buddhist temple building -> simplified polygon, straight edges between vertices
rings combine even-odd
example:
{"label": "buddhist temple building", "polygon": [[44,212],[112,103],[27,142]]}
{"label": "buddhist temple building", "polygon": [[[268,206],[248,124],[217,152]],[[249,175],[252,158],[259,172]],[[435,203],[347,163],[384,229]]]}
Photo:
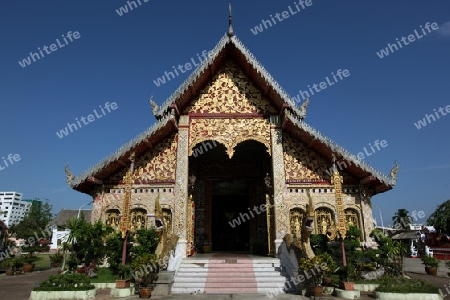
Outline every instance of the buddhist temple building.
{"label": "buddhist temple building", "polygon": [[[91,217],[92,221],[99,220],[122,231],[124,215],[129,222],[128,230],[154,226],[157,219],[155,205],[158,200],[162,213],[161,220],[168,233],[178,236],[178,246],[188,256],[205,246],[214,251],[235,251],[275,255],[287,234],[301,239],[302,224],[309,207],[314,213],[314,233],[327,235],[330,240],[337,240],[350,224],[362,229],[361,242],[372,243],[369,234],[375,227],[372,216],[371,196],[391,190],[396,182],[395,176],[387,176],[365,163],[305,122],[307,102],[299,107],[237,37],[231,27],[205,59],[173,94],[159,106],[152,102],[157,122],[108,157],[78,176],[68,176],[68,184],[75,190],[92,196],[94,200]],[[308,204],[307,190],[312,197],[312,209]],[[132,190],[130,199],[126,199],[127,188]]]}

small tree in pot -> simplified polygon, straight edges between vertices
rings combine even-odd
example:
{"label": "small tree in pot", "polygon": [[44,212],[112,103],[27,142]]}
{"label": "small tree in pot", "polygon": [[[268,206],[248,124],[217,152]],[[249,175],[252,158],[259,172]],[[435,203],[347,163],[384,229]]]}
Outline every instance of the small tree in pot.
{"label": "small tree in pot", "polygon": [[132,267],[133,273],[132,275],[135,280],[136,286],[139,290],[140,296],[142,298],[150,298],[152,289],[151,289],[153,282],[157,279],[157,275],[159,271],[158,258],[156,254],[145,253],[139,255],[133,260],[131,265]]}
{"label": "small tree in pot", "polygon": [[125,288],[130,287],[130,282],[131,266],[127,264],[122,264],[118,265],[118,275],[120,276],[120,280],[116,280],[116,288]]}
{"label": "small tree in pot", "polygon": [[420,258],[425,266],[425,270],[427,274],[436,276],[437,275],[437,271],[439,268],[439,259],[429,256],[424,256]]}

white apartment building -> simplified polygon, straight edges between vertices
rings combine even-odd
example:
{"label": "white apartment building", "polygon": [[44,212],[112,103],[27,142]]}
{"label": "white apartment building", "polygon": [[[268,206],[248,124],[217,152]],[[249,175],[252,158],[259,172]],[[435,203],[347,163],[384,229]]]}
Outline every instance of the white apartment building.
{"label": "white apartment building", "polygon": [[7,227],[9,227],[14,224],[18,224],[25,216],[28,212],[33,202],[26,201],[22,201],[22,194],[15,192],[0,192],[0,219],[4,222]]}

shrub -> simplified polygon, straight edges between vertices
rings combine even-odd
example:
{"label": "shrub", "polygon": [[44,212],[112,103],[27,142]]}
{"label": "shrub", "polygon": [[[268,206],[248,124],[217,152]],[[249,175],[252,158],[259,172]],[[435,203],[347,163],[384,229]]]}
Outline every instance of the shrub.
{"label": "shrub", "polygon": [[88,276],[84,274],[76,273],[69,274],[53,275],[49,276],[49,278],[41,282],[39,286],[32,289],[35,291],[79,291],[90,290],[95,288],[95,286],[91,284]]}

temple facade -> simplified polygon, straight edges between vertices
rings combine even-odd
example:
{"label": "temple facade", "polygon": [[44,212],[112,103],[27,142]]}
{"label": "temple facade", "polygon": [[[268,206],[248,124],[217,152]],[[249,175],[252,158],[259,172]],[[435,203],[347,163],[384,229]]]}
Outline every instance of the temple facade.
{"label": "temple facade", "polygon": [[[191,75],[160,107],[152,102],[156,123],[101,162],[77,177],[71,175],[67,168],[69,184],[73,189],[93,196],[92,221],[100,220],[118,230],[133,231],[142,227],[163,226],[167,233],[178,236],[178,245],[186,256],[193,254],[194,250],[207,249],[214,251],[237,251],[275,255],[287,233],[301,239],[302,225],[310,204],[307,193],[311,196],[312,209],[314,213],[314,233],[327,235],[331,241],[339,239],[350,224],[362,229],[361,242],[370,243],[369,233],[374,229],[371,204],[371,196],[391,190],[395,184],[395,171],[389,177],[377,171],[304,122],[308,101],[299,107],[232,32],[228,32]],[[162,217],[155,209],[155,205],[161,207]]]}

